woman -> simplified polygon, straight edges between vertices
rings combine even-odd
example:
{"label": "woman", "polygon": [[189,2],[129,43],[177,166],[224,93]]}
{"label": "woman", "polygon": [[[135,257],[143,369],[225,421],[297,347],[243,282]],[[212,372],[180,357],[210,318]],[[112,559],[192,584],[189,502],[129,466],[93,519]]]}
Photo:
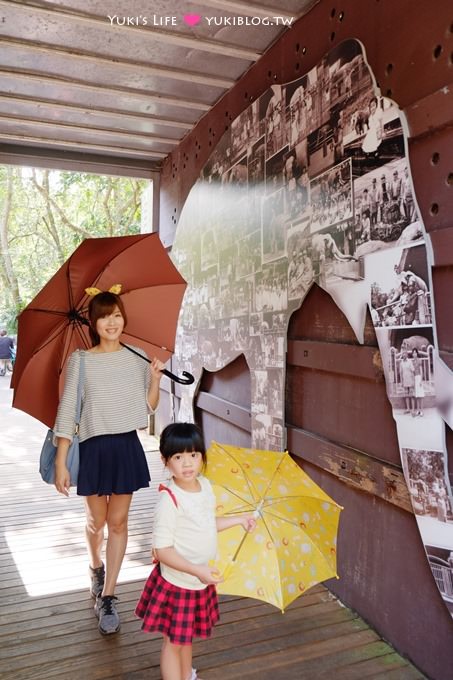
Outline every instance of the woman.
{"label": "woman", "polygon": [[[98,292],[90,301],[88,311],[92,348],[85,353],[81,419],[79,428],[80,460],[77,493],[85,498],[87,551],[90,559],[91,594],[96,600],[94,608],[99,621],[99,631],[105,635],[119,632],[120,622],[116,607],[115,587],[127,545],[128,531],[127,522],[133,491],[149,485],[150,477],[145,455],[137,435],[137,429],[146,427],[149,409],[152,413],[158,405],[162,363],[156,357],[150,364],[120,344],[120,338],[127,321],[123,304],[119,296],[111,292]],[[74,431],[74,419],[81,352],[76,351],[70,357],[63,395],[58,410],[54,431],[57,442],[55,485],[60,494],[68,495],[70,481],[66,461],[67,453]],[[108,528],[105,569],[101,557],[105,524]]]}

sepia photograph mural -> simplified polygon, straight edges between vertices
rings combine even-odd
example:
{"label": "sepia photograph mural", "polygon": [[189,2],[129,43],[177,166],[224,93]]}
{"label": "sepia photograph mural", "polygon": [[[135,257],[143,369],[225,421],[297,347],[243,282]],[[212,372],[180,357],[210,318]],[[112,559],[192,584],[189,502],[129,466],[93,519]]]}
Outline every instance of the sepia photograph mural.
{"label": "sepia photograph mural", "polygon": [[177,419],[193,420],[193,400],[203,370],[218,371],[243,353],[251,374],[252,445],[261,449],[285,449],[285,358],[288,323],[292,313],[300,307],[313,282],[328,292],[347,318],[359,341],[362,341],[366,309],[370,310],[383,362],[387,390],[397,429],[403,468],[421,535],[442,597],[452,612],[453,498],[447,472],[445,422],[453,423],[452,374],[439,359],[433,322],[433,306],[426,238],[412,185],[401,112],[393,102],[379,93],[360,43],[350,39],[329,52],[318,65],[292,83],[273,85],[242,112],[222,136],[188,197],[177,228],[171,257],[188,283],[179,321],[175,359],[178,370],[187,370],[196,376],[195,384],[183,394]]}

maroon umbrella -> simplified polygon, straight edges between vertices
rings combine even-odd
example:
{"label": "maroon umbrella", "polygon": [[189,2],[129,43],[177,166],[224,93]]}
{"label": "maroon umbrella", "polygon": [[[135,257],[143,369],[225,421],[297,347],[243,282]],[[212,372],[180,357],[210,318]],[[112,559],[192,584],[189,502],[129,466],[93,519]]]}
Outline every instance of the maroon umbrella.
{"label": "maroon umbrella", "polygon": [[[95,287],[105,291],[115,284],[122,284],[121,298],[127,312],[128,322],[122,337],[123,342],[141,347],[149,355],[167,362],[174,350],[176,327],[186,283],[171,261],[157,234],[85,239],[19,316],[17,352],[11,384],[14,389],[13,406],[26,412],[53,428],[63,383],[67,359],[74,350],[92,346],[89,337],[87,316],[88,298],[84,288]],[[178,378],[168,371],[163,371],[172,378],[187,384],[193,382],[193,377],[184,371],[185,379]]]}

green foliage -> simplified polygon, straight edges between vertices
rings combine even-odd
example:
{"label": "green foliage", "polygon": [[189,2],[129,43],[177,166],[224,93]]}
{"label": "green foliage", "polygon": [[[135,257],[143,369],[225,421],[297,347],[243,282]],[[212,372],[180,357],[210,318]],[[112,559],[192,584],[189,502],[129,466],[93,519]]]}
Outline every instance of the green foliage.
{"label": "green foliage", "polygon": [[0,325],[7,326],[9,332],[16,333],[16,315],[30,301],[59,268],[84,238],[125,235],[140,233],[141,205],[141,195],[148,181],[134,179],[69,172],[0,166]]}

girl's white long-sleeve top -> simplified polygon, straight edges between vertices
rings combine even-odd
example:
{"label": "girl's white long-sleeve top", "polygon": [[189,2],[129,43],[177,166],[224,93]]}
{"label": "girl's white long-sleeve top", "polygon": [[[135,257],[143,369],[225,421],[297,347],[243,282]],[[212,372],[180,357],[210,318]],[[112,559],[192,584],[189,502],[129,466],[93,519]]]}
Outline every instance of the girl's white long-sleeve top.
{"label": "girl's white long-sleeve top", "polygon": [[[153,547],[157,549],[169,547],[174,547],[178,553],[193,564],[207,564],[216,557],[217,549],[217,531],[215,511],[216,499],[210,483],[208,479],[201,475],[198,477],[200,484],[200,491],[195,493],[186,491],[177,486],[172,479],[164,485],[170,490],[171,494],[165,489],[160,491],[155,513],[153,532]],[[207,587],[196,576],[174,569],[162,563],[160,567],[162,576],[169,582],[179,587],[187,589],[200,590]]]}

